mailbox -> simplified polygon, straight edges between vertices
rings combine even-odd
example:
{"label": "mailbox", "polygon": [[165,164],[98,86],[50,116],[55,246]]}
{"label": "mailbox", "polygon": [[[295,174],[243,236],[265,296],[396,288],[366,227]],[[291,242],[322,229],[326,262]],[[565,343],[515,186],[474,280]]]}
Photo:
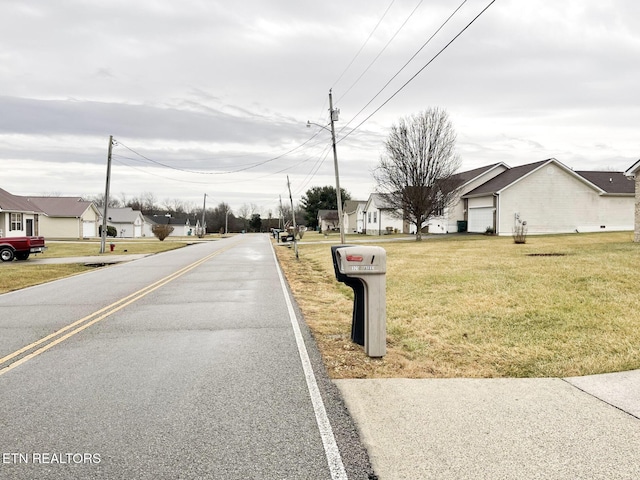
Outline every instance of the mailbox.
{"label": "mailbox", "polygon": [[383,357],[386,353],[386,252],[383,248],[374,246],[364,246],[342,245],[331,247],[335,271],[337,280],[349,285],[354,291],[354,306],[352,322],[352,341],[364,346],[366,354],[371,357]]}

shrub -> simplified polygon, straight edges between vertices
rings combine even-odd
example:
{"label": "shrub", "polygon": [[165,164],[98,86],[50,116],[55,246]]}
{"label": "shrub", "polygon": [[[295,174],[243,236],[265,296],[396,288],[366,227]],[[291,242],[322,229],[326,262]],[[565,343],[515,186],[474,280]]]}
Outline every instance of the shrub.
{"label": "shrub", "polygon": [[[107,237],[117,237],[117,229],[113,226],[107,226]],[[99,225],[99,235],[101,238],[102,234],[102,225]]]}
{"label": "shrub", "polygon": [[517,223],[513,230],[513,234],[512,234],[515,244],[526,244],[527,226],[527,221],[523,221]]}
{"label": "shrub", "polygon": [[174,227],[164,224],[157,224],[152,226],[152,232],[161,242],[174,231]]}

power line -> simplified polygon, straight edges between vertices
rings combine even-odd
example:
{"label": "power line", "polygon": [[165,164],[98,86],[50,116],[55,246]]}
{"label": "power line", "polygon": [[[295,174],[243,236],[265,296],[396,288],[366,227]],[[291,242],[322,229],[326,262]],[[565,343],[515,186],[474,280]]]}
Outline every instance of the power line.
{"label": "power line", "polygon": [[381,50],[372,61],[348,89],[344,93],[338,100],[337,103],[345,97],[370,69],[396,37],[405,26],[419,8],[423,2],[423,0],[420,0],[413,10]]}
{"label": "power line", "polygon": [[384,19],[391,8],[395,0],[392,0],[391,2],[365,41],[353,58],[344,70],[339,77],[334,83],[332,89],[339,82],[355,61],[363,50],[377,29]]}
{"label": "power line", "polygon": [[340,133],[372,103],[387,87],[415,58],[447,24],[465,4],[469,0],[463,0],[462,2],[449,16],[440,26],[422,45],[409,59],[387,82],[363,108],[346,124],[340,129]]}
{"label": "power line", "polygon": [[458,38],[490,7],[494,4],[496,0],[493,0],[478,14],[456,35],[421,68],[408,80],[386,100],[360,123],[340,139],[338,143],[348,137],[381,109],[390,101],[412,81],[434,61]]}

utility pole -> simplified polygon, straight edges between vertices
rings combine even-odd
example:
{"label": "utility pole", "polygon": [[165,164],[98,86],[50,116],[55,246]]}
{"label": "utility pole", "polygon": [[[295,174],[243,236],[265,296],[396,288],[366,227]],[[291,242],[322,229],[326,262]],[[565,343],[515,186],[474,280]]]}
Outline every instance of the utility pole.
{"label": "utility pole", "polygon": [[111,168],[111,162],[113,142],[113,138],[112,134],[109,138],[107,165],[106,183],[104,199],[103,218],[102,225],[100,254],[105,253],[105,248],[107,232],[107,219],[109,199],[110,186]]}
{"label": "utility pole", "polygon": [[339,177],[338,161],[337,156],[334,122],[338,120],[339,113],[339,109],[333,109],[332,95],[332,91],[330,88],[329,95],[330,118],[334,164],[336,187],[336,192],[338,215],[340,238],[341,244],[345,244],[345,240],[343,220],[342,201]]}
{"label": "utility pole", "polygon": [[282,202],[281,196],[279,196],[280,207],[279,216],[279,223],[278,227],[281,231],[284,227],[284,225],[283,212],[284,212]]}
{"label": "utility pole", "polygon": [[296,225],[295,214],[292,197],[290,185],[289,177],[287,174],[287,184],[289,192],[291,206],[292,214],[292,219],[294,239],[293,240],[294,244],[294,248],[296,259],[300,258],[299,257],[298,252],[297,239],[296,241],[297,233],[297,229]]}
{"label": "utility pole", "polygon": [[207,195],[205,192],[204,197],[203,208],[202,217],[202,221],[201,225],[202,231],[202,236],[201,238],[205,236],[206,234],[205,219],[206,203],[206,199]]}

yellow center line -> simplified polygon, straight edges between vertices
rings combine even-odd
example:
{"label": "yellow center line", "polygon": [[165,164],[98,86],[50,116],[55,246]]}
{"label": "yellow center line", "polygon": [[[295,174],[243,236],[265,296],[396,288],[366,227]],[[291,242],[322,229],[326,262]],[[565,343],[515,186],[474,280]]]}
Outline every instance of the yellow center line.
{"label": "yellow center line", "polygon": [[46,336],[0,359],[0,364],[4,363],[62,334],[75,327],[78,327],[71,331],[1,369],[0,370],[0,376],[16,367],[37,356],[58,344],[118,311],[142,298],[152,292],[176,279],[230,248],[230,246],[213,253],[127,296]]}

